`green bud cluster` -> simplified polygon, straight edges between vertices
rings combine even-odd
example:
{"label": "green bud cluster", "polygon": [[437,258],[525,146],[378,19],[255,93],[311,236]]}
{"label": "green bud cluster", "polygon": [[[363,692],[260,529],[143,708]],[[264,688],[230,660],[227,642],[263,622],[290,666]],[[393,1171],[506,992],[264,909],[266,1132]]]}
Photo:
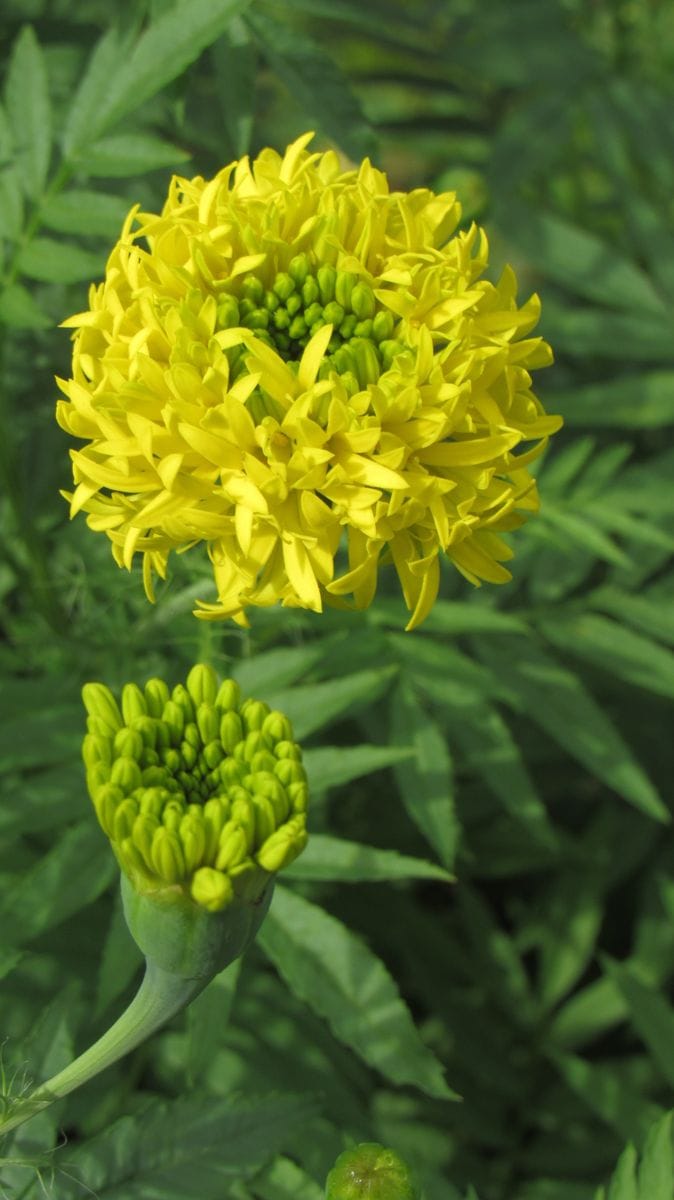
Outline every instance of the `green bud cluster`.
{"label": "green bud cluster", "polygon": [[[334,326],[327,353],[319,374],[324,379],[333,370],[340,374],[350,395],[379,379],[381,373],[389,368],[397,354],[411,354],[404,342],[394,336],[396,321],[394,314],[378,305],[372,288],[354,273],[326,265],[316,267],[308,253],[300,253],[291,259],[286,270],[277,273],[268,289],[256,275],[246,276],[241,284],[239,296],[227,295],[221,299],[218,310],[218,322],[221,329],[242,326],[252,329],[258,337],[278,351],[286,361],[298,361],[310,338],[327,324]],[[234,377],[245,370],[245,351],[238,348],[229,352]]]}
{"label": "green bud cluster", "polygon": [[237,896],[251,899],[262,893],[271,876],[294,860],[306,844],[307,779],[289,719],[260,701],[241,698],[239,686],[230,678],[220,684],[212,668],[199,664],[171,691],[161,679],[151,679],[142,690],[132,682],[123,687],[120,706],[106,685],[90,682],[83,689],[88,731],[82,746],[88,786],[101,826],[110,839],[123,871],[141,892],[174,886],[209,913],[222,910]]}

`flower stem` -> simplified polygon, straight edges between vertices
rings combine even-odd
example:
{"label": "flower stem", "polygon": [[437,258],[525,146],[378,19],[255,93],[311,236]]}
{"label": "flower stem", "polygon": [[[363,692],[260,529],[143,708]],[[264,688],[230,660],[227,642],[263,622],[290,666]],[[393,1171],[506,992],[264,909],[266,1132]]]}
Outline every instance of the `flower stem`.
{"label": "flower stem", "polygon": [[125,1011],[100,1039],[65,1068],[24,1098],[19,1099],[10,1106],[4,1118],[0,1116],[0,1138],[7,1133],[80,1086],[138,1046],[200,993],[209,981],[209,977],[186,978],[168,973],[148,958],[145,975],[138,992]]}

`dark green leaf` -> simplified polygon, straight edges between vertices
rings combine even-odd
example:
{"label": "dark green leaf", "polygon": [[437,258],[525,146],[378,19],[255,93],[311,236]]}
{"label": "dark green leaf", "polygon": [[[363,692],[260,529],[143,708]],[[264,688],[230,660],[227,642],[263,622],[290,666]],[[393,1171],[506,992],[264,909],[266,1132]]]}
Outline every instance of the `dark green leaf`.
{"label": "dark green leaf", "polygon": [[490,641],[488,656],[490,666],[507,682],[511,702],[588,769],[628,801],[657,820],[669,821],[669,813],[651,782],[637,762],[616,728],[579,679],[530,640],[512,638],[504,641],[495,638]]}
{"label": "dark green leaf", "polygon": [[234,17],[225,31],[212,47],[210,52],[214,68],[215,79],[223,121],[233,156],[237,158],[249,153],[254,120],[257,55],[245,23],[240,17]]}
{"label": "dark green leaf", "polygon": [[181,3],[172,6],[147,27],[125,57],[117,63],[107,88],[90,120],[89,141],[112,126],[153,96],[184,71],[211,44],[222,34],[232,19],[247,7],[248,0],[190,0],[189,6]]}
{"label": "dark green leaf", "polygon": [[298,687],[264,697],[272,707],[286,713],[291,720],[296,738],[300,740],[329,724],[338,718],[351,713],[364,705],[373,701],[387,688],[396,672],[395,667],[360,672],[326,683]]}
{"label": "dark green leaf", "polygon": [[44,189],[49,167],[51,144],[51,113],[46,70],[41,48],[31,26],[24,26],[14,44],[8,68],[5,87],[7,113],[12,130],[18,166],[26,195],[32,199],[38,198]]}
{"label": "dark green leaf", "polygon": [[437,726],[421,706],[409,684],[402,684],[392,693],[391,726],[394,740],[412,745],[416,760],[397,764],[395,772],[402,799],[408,814],[434,849],[443,864],[451,871],[456,855],[459,831],[454,805],[452,764],[445,740]]}
{"label": "dark green leaf", "polygon": [[96,279],[102,276],[105,264],[105,254],[95,254],[72,244],[45,237],[37,237],[27,244],[18,257],[18,267],[20,272],[28,278],[44,282],[61,283],[70,283]]}
{"label": "dark green leaf", "polygon": [[59,1200],[80,1200],[82,1193],[81,1180],[103,1200],[220,1200],[232,1179],[252,1174],[280,1148],[284,1141],[310,1117],[313,1101],[287,1093],[283,1097],[266,1099],[242,1098],[224,1099],[195,1094],[166,1103],[151,1103],[138,1116],[124,1117],[94,1138],[70,1150],[68,1157],[69,1178],[59,1180]]}
{"label": "dark green leaf", "polygon": [[190,155],[175,145],[160,138],[145,134],[128,133],[98,139],[88,150],[81,166],[82,173],[90,177],[121,178],[138,175],[151,170],[168,167],[176,168],[181,164],[189,160]]}
{"label": "dark green leaf", "polygon": [[554,393],[551,403],[573,427],[645,429],[674,424],[674,372],[667,370],[656,370],[637,374],[627,374],[610,380],[578,386],[569,391]]}
{"label": "dark green leaf", "polygon": [[312,833],[305,851],[288,870],[287,874],[291,877],[316,881],[367,882],[387,882],[406,879],[430,879],[451,883],[453,877],[441,868],[425,860],[334,837]]}
{"label": "dark green leaf", "polygon": [[641,980],[630,965],[617,962],[606,957],[604,964],[606,973],[619,989],[628,1007],[632,1023],[649,1050],[655,1067],[668,1082],[670,1087],[674,1087],[674,1011],[661,993]]}
{"label": "dark green leaf", "polygon": [[414,1085],[430,1095],[442,1099],[456,1098],[445,1082],[440,1064],[418,1035],[409,1012],[384,964],[349,930],[329,914],[283,887],[277,886],[272,907],[259,936],[261,944],[293,991],[329,1022],[334,1034],[394,1083]]}
{"label": "dark green leaf", "polygon": [[355,745],[357,746],[322,746],[309,748],[304,754],[304,761],[311,789],[319,793],[381,770],[416,756],[414,749],[400,746]]}
{"label": "dark green leaf", "polygon": [[669,698],[674,697],[674,654],[644,636],[634,632],[618,622],[595,614],[582,613],[577,615],[562,615],[550,620],[539,621],[539,626],[549,641],[573,655],[591,662],[628,683]]}
{"label": "dark green leaf", "polygon": [[373,152],[374,140],[348,77],[342,73],[333,56],[329,55],[304,33],[272,18],[268,10],[263,15],[253,8],[245,17],[266,58],[310,120],[317,123],[325,135],[333,140],[355,159],[359,159]]}
{"label": "dark green leaf", "polygon": [[111,236],[119,233],[131,205],[122,197],[79,189],[72,190],[50,197],[41,210],[43,223],[49,228],[58,232],[83,235],[89,234]]}

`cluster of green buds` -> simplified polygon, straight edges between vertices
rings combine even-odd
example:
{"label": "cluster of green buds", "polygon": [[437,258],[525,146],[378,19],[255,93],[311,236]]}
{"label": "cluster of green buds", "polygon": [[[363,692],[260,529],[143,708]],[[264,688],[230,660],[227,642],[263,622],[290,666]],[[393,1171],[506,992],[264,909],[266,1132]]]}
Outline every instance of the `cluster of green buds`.
{"label": "cluster of green buds", "polygon": [[[316,266],[309,254],[301,253],[291,258],[286,271],[277,272],[269,288],[255,275],[246,276],[241,283],[239,296],[228,295],[219,300],[218,317],[219,328],[247,327],[290,362],[298,361],[310,338],[327,324],[334,330],[318,377],[325,378],[333,370],[339,374],[350,395],[379,380],[381,373],[388,369],[396,356],[409,353],[408,347],[395,334],[397,319],[391,311],[378,305],[371,285],[353,272],[326,265]],[[234,377],[244,369],[245,352],[237,349],[229,352]]]}
{"label": "cluster of green buds", "polygon": [[419,1200],[419,1194],[409,1169],[405,1162],[395,1152],[376,1143],[362,1143],[345,1151],[337,1160],[327,1179],[325,1200]]}
{"label": "cluster of green buds", "polygon": [[222,911],[237,897],[252,901],[262,895],[272,875],[294,860],[306,844],[307,779],[289,720],[259,700],[242,700],[239,687],[232,679],[219,682],[211,667],[196,665],[185,680],[170,691],[164,680],[151,679],[142,690],[132,682],[123,687],[120,706],[106,685],[91,682],[83,688],[88,730],[83,746],[89,791],[102,827],[111,842],[121,867],[137,891],[147,895],[170,887],[209,912]]}

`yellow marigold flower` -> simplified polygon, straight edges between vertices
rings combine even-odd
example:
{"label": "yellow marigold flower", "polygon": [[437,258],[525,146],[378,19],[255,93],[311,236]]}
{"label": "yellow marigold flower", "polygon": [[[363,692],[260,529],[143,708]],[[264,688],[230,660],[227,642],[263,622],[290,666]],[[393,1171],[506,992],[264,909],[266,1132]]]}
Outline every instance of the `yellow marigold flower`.
{"label": "yellow marigold flower", "polygon": [[[488,241],[478,226],[455,234],[461,210],[453,193],[390,193],[386,176],[367,161],[344,173],[334,152],[310,153],[307,133],[280,155],[271,149],[223,168],[212,180],[173,178],[161,215],[132,210],[107,264],[105,281],[90,290],[90,309],[64,322],[74,329],[73,378],[62,382],[56,417],[63,428],[88,444],[71,452],[75,484],[70,513],[86,510],[90,527],[107,532],[116,561],[130,569],[135,552],[143,554],[145,588],[151,599],[153,572],[165,577],[168,554],[205,541],[213,565],[218,603],[199,603],[198,616],[246,622],[247,606],[281,603],[320,611],[324,602],[368,606],[375,595],[379,565],[392,560],[415,627],[427,616],[438,590],[440,551],[473,583],[507,581],[511,550],[499,535],[518,526],[539,504],[529,464],[562,421],[546,414],[531,388],[530,370],[550,363],[551,351],[541,337],[528,338],[541,310],[536,295],[518,308],[514,272],[507,267],[496,285],[484,280]],[[346,560],[335,563],[343,542]]]}

